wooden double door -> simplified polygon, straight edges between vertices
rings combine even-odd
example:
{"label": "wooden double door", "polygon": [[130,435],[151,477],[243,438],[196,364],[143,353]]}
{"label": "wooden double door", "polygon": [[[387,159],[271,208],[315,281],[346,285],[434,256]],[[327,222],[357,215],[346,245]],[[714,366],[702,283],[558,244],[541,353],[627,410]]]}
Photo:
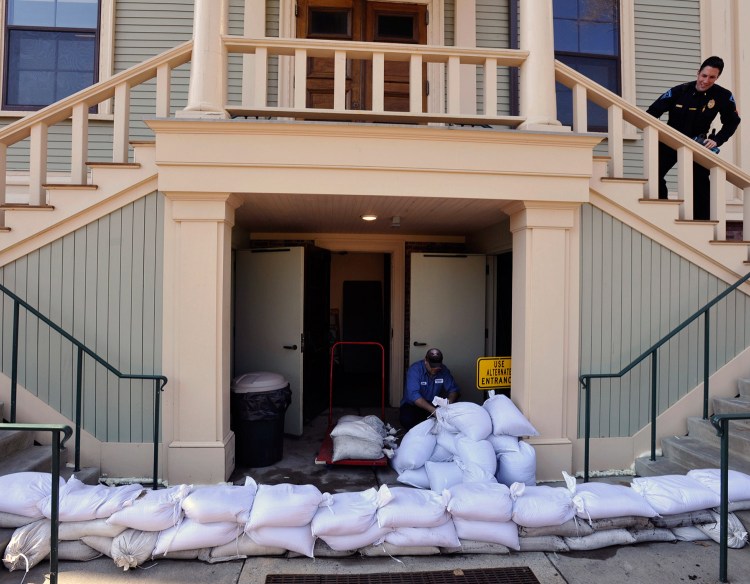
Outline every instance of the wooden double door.
{"label": "wooden double door", "polygon": [[[380,2],[369,2],[365,0],[299,0],[297,14],[297,37],[301,38],[352,41],[425,44],[427,33],[427,10],[425,5],[419,4]],[[333,109],[334,63],[333,58],[309,57],[307,67],[307,108]],[[372,62],[368,60],[348,59],[346,66],[346,109],[372,110]],[[384,110],[402,112],[409,111],[409,61],[385,61]],[[423,69],[423,112],[426,106],[426,73]]]}

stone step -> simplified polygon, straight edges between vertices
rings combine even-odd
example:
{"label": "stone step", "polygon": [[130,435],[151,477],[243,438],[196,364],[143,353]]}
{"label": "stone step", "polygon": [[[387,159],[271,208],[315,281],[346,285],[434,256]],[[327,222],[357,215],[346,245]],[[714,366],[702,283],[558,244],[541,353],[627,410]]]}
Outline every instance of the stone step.
{"label": "stone step", "polygon": [[[736,397],[734,398],[713,398],[712,401],[713,412],[717,414],[724,413],[745,413],[750,415],[750,398]],[[740,427],[744,426],[750,429],[750,420],[746,421],[732,421],[732,427]]]}
{"label": "stone step", "polygon": [[[744,426],[737,422],[730,422],[729,440],[730,456],[737,455],[750,459],[750,428]],[[700,417],[690,417],[688,420],[688,436],[692,438],[697,438],[717,447],[721,446],[721,439],[717,434],[716,430],[709,420],[705,420]]]}
{"label": "stone step", "polygon": [[740,397],[750,399],[750,378],[746,378],[742,379],[738,379],[737,385],[738,387],[738,392]]}
{"label": "stone step", "polygon": [[13,430],[0,430],[0,462],[15,453],[26,449],[33,445],[33,433]]}
{"label": "stone step", "polygon": [[655,461],[651,461],[649,455],[635,459],[635,474],[641,477],[670,475],[674,474],[683,475],[687,473],[690,468],[686,467],[663,456],[657,456]]}
{"label": "stone step", "polygon": [[0,461],[0,476],[21,472],[51,472],[52,459],[51,448],[47,445],[33,445],[25,449],[14,453]]}
{"label": "stone step", "polygon": [[[696,438],[687,437],[676,437],[664,438],[661,442],[663,454],[672,461],[689,469],[706,468],[719,468],[721,459],[720,448]],[[735,454],[729,457],[729,468],[745,473],[750,475],[750,459]]]}

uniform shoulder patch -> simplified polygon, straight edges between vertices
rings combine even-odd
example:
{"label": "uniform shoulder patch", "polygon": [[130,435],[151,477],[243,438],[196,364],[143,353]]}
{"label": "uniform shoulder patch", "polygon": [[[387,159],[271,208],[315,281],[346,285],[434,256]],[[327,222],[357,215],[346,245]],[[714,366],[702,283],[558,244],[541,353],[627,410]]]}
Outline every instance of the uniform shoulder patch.
{"label": "uniform shoulder patch", "polygon": [[672,95],[672,90],[670,89],[668,90],[660,96],[660,99],[667,99],[671,97]]}

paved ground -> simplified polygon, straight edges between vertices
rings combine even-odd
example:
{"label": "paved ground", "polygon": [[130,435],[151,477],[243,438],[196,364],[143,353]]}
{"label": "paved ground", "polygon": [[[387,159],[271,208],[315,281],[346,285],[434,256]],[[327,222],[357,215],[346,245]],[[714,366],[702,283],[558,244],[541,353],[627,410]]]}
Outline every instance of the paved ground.
{"label": "paved ground", "polygon": [[[221,584],[262,584],[267,574],[321,574],[406,573],[423,571],[525,566],[530,567],[541,584],[674,584],[695,582],[701,584],[718,582],[719,573],[719,546],[712,542],[679,542],[613,547],[588,552],[550,553],[513,553],[509,555],[492,555],[472,554],[390,558],[386,557],[304,558],[255,558],[212,565],[198,561],[162,560],[150,563],[141,568],[125,572],[116,567],[110,558],[102,558],[86,562],[61,562],[58,581],[67,584],[138,582],[148,584],[181,584],[187,582]],[[232,479],[240,484],[248,474],[259,483],[272,484],[283,482],[314,484],[323,491],[334,492],[361,490],[382,484],[396,484],[396,474],[388,468],[328,467],[314,464],[314,458],[325,434],[326,418],[322,417],[308,427],[303,438],[286,438],[284,446],[284,457],[278,464],[260,469],[237,469]],[[728,579],[735,584],[750,584],[750,545],[740,550],[728,550]],[[48,561],[30,570],[23,584],[43,584],[49,569]],[[25,574],[0,568],[0,584],[20,584]],[[750,528],[750,513],[739,515]],[[395,412],[389,411],[386,418],[392,418]]]}

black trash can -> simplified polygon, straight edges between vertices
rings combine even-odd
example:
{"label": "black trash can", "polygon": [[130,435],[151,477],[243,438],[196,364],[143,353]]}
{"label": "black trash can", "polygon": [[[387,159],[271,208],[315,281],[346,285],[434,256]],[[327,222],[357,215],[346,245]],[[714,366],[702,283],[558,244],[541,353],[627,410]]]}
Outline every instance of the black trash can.
{"label": "black trash can", "polygon": [[282,459],[285,413],[291,402],[291,392],[289,384],[281,374],[267,372],[255,372],[239,376],[233,381],[231,389],[231,427],[236,437],[236,462],[237,466],[260,467],[269,466]]}

